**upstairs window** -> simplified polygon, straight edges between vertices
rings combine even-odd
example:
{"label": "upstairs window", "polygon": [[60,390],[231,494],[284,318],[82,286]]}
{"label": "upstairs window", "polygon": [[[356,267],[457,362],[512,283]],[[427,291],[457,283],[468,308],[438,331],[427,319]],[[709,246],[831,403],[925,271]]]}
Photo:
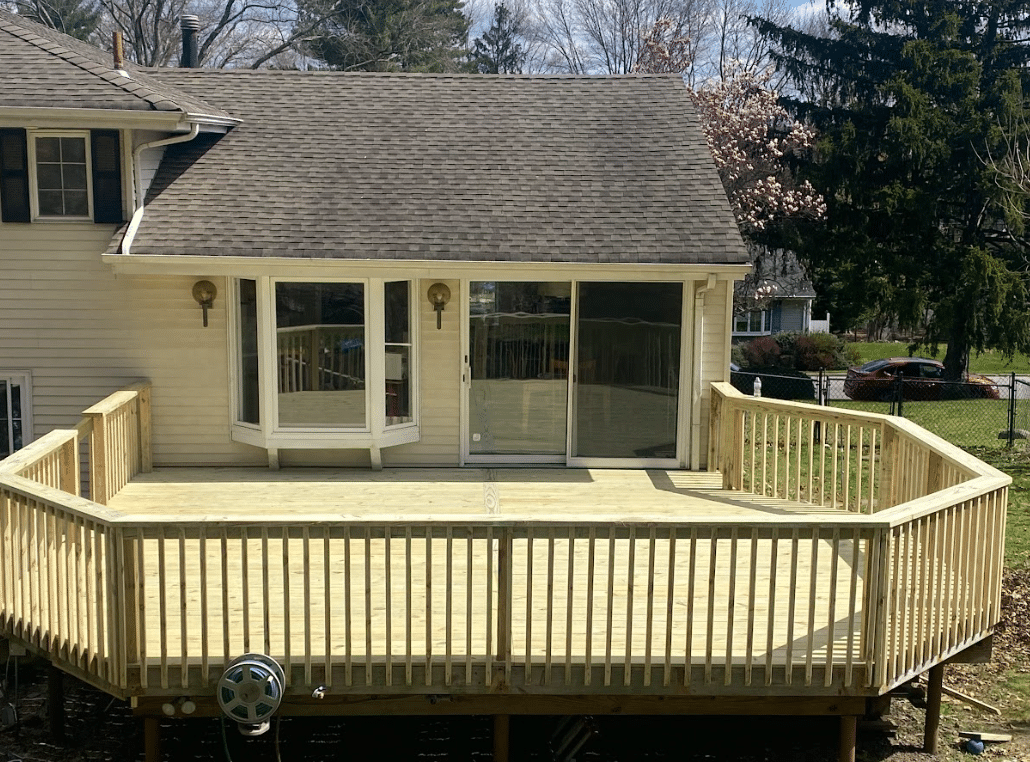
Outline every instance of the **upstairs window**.
{"label": "upstairs window", "polygon": [[7,223],[22,223],[34,221],[92,220],[98,223],[118,224],[124,221],[123,196],[122,149],[120,132],[112,130],[75,131],[0,129],[0,221]]}
{"label": "upstairs window", "polygon": [[91,205],[90,201],[89,164],[87,160],[88,134],[68,135],[39,134],[34,136],[33,143],[36,217],[51,217],[82,218],[90,216]]}

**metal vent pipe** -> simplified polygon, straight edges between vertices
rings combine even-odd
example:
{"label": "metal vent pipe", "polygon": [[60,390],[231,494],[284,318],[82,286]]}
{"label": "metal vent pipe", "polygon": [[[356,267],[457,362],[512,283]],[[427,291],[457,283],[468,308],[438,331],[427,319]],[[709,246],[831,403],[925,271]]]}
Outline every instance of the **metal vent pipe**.
{"label": "metal vent pipe", "polygon": [[181,68],[199,68],[199,48],[198,39],[200,27],[199,17],[195,15],[184,14],[179,17],[182,34],[182,55],[180,63]]}

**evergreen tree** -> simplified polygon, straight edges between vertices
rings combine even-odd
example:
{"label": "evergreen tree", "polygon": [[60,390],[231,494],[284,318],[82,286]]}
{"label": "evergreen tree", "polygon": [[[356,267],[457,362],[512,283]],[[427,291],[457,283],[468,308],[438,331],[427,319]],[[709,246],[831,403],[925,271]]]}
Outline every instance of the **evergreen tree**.
{"label": "evergreen tree", "polygon": [[468,24],[462,12],[460,0],[298,0],[298,29],[318,20],[314,31],[305,38],[304,53],[325,62],[330,68],[342,70],[393,71],[457,71],[461,69]]}
{"label": "evergreen tree", "polygon": [[[1025,197],[1021,209],[1012,209],[984,157],[1002,155],[1007,146],[1003,125],[1024,125],[1024,87],[1029,57],[1030,3],[1025,0],[862,0],[846,5],[828,0],[829,9],[838,8],[831,37],[820,38],[758,20],[755,25],[777,47],[776,62],[804,95],[789,103],[796,115],[814,125],[823,136],[809,177],[828,204],[826,224],[801,230],[787,242],[801,254],[820,289],[833,288],[843,301],[832,306],[836,315],[850,310],[852,317],[872,305],[894,316],[903,327],[926,327],[925,345],[935,350],[939,342],[947,342],[946,375],[957,379],[965,370],[968,351],[996,348],[1008,353],[1030,348],[1030,315],[1026,267],[1030,241],[1024,234]],[[1025,145],[1026,133],[1015,142]]]}
{"label": "evergreen tree", "polygon": [[96,31],[101,18],[100,10],[92,0],[18,0],[15,4],[18,13],[34,21],[84,41],[88,41]]}
{"label": "evergreen tree", "polygon": [[486,74],[513,74],[522,73],[522,67],[525,60],[525,52],[517,40],[521,32],[519,22],[504,3],[497,3],[495,7],[493,22],[483,35],[475,40],[470,59],[475,72]]}

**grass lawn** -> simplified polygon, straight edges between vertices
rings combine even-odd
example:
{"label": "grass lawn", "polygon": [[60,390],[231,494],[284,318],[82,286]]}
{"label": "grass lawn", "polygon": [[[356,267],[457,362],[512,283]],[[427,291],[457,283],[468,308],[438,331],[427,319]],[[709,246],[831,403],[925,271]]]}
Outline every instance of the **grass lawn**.
{"label": "grass lawn", "polygon": [[[1030,373],[1030,357],[1018,353],[1010,363],[998,351],[988,351],[978,356],[973,353],[970,359],[970,372],[985,374],[1003,374],[1013,372],[1023,374]],[[876,359],[909,356],[908,344],[903,342],[859,342],[848,345],[857,349],[863,363]],[[918,356],[929,357],[943,361],[947,345],[940,345],[936,356],[931,355],[927,349],[917,350],[914,354]]]}
{"label": "grass lawn", "polygon": [[[1010,450],[967,448],[970,453],[1011,476],[1013,481],[1009,490],[1006,535],[1006,566],[1015,569],[1030,569],[1030,452],[1021,446]],[[1027,695],[1030,695],[1030,684],[1028,687]]]}
{"label": "grass lawn", "polygon": [[[1007,430],[1008,410],[1008,400],[972,399],[968,400],[904,401],[902,410],[904,417],[954,444],[966,448],[1007,448],[1007,440],[997,438],[998,433]],[[890,403],[843,400],[834,400],[832,406],[887,414],[890,409]]]}

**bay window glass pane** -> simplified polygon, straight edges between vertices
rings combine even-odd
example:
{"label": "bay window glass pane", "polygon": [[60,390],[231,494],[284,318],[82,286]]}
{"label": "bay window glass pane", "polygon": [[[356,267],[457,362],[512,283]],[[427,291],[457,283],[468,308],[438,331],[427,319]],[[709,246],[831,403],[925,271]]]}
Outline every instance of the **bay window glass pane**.
{"label": "bay window glass pane", "polygon": [[675,458],[676,452],[678,396],[679,390],[682,285],[678,283],[582,283],[579,290],[578,349],[574,384],[576,409],[574,455],[584,457],[613,458]]}
{"label": "bay window glass pane", "polygon": [[238,328],[239,364],[238,371],[239,379],[237,420],[257,425],[260,421],[257,302],[256,280],[239,280]]}
{"label": "bay window glass pane", "polygon": [[363,285],[350,283],[276,283],[275,290],[279,423],[283,427],[366,427],[365,293]]}
{"label": "bay window glass pane", "polygon": [[409,280],[384,283],[385,337],[385,405],[386,413],[385,426],[412,423],[411,396],[411,363],[410,300],[411,286]]}
{"label": "bay window glass pane", "polygon": [[387,345],[385,356],[386,421],[386,425],[393,425],[412,422],[410,397],[410,357],[411,349],[407,346]]}
{"label": "bay window glass pane", "polygon": [[385,314],[386,344],[410,344],[409,318],[410,306],[410,282],[406,281],[385,282]]}

